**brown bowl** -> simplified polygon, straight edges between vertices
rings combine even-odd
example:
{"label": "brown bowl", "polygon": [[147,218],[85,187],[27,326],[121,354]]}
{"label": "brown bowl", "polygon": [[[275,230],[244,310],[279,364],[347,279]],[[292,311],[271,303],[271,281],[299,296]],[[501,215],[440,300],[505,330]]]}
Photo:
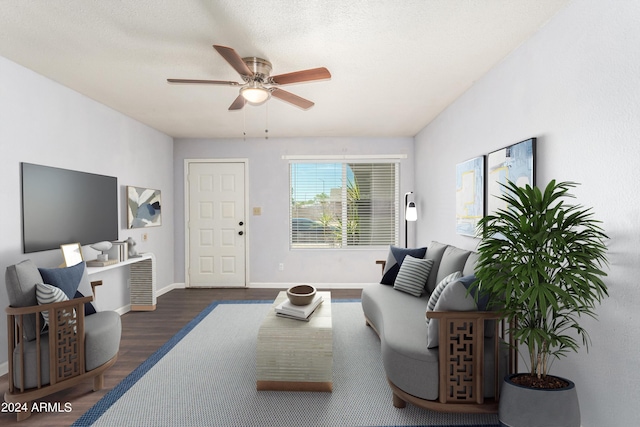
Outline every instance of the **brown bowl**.
{"label": "brown bowl", "polygon": [[298,285],[292,287],[287,290],[287,296],[289,300],[293,305],[302,306],[307,305],[311,303],[316,294],[316,288],[310,285]]}

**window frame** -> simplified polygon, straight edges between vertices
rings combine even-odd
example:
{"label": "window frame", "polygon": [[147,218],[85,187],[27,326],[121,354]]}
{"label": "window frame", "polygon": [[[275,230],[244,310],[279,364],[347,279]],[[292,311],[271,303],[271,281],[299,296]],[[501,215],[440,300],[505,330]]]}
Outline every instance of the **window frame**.
{"label": "window frame", "polygon": [[[401,160],[407,155],[365,155],[359,156],[355,155],[335,156],[312,156],[282,156],[288,161],[289,189],[288,199],[289,207],[288,238],[290,250],[378,250],[389,247],[389,245],[398,245],[400,241],[400,225],[401,221],[399,209],[402,202],[400,190]],[[306,244],[298,242],[294,243],[293,221],[300,217],[295,216],[295,209],[293,200],[294,182],[292,165],[301,163],[312,164],[326,163],[331,164],[341,164],[344,172],[349,164],[394,164],[393,176],[394,174],[392,209],[388,210],[393,214],[391,235],[392,241],[378,244],[361,245],[355,244],[349,244],[347,234],[342,233],[342,239],[339,245]],[[343,202],[346,201],[347,179],[343,171],[341,191]],[[344,224],[347,208],[342,206],[342,220]]]}

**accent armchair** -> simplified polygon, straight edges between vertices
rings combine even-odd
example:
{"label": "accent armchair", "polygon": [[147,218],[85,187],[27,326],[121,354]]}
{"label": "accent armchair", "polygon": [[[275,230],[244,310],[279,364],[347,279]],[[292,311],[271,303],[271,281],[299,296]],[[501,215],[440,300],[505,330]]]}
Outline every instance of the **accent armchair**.
{"label": "accent armchair", "polygon": [[[77,291],[78,287],[88,287],[89,282],[84,263],[71,267],[52,269],[38,269],[30,259],[8,267],[5,276],[10,305],[6,310],[8,317],[8,340],[9,388],[4,397],[7,403],[26,403],[27,411],[16,414],[18,421],[28,418],[32,401],[78,384],[85,380],[93,378],[93,391],[103,388],[104,379],[103,373],[116,362],[119,349],[121,333],[121,322],[119,314],[113,311],[96,312],[90,302],[93,298],[89,296],[85,297]],[[92,282],[91,287],[93,294],[94,288],[101,282]]]}

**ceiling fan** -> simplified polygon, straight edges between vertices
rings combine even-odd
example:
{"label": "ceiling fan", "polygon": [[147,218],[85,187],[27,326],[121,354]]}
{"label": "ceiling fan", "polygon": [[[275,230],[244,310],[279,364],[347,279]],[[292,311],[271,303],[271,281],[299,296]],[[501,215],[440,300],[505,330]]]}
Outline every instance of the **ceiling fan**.
{"label": "ceiling fan", "polygon": [[299,107],[306,110],[312,107],[315,103],[279,88],[279,86],[296,83],[327,79],[331,78],[331,74],[326,68],[322,67],[283,74],[271,76],[272,64],[267,60],[255,57],[247,57],[243,58],[232,48],[219,45],[212,45],[216,50],[241,76],[243,83],[231,81],[183,79],[167,79],[168,83],[206,84],[240,86],[240,93],[230,106],[228,110],[238,110],[243,108],[246,104],[259,105],[267,101],[271,96]]}

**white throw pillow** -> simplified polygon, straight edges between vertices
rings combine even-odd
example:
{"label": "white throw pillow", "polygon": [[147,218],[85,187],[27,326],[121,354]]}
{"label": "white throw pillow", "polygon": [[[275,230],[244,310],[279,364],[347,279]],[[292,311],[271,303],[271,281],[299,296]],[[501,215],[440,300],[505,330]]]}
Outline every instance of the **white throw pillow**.
{"label": "white throw pillow", "polygon": [[[445,277],[436,287],[430,297],[427,306],[427,312],[434,310],[437,302],[446,286],[450,283],[460,278],[461,276],[461,272],[457,271]],[[429,317],[425,320],[429,323]]]}
{"label": "white throw pillow", "polygon": [[394,289],[411,294],[416,297],[420,297],[424,291],[428,277],[434,261],[430,259],[417,258],[407,255],[404,260],[400,268],[394,283]]}
{"label": "white throw pillow", "polygon": [[[64,292],[61,289],[51,285],[38,283],[36,286],[36,297],[39,305],[47,304],[69,300]],[[48,315],[48,311],[43,311],[42,313],[45,323],[45,327],[49,322]]]}

